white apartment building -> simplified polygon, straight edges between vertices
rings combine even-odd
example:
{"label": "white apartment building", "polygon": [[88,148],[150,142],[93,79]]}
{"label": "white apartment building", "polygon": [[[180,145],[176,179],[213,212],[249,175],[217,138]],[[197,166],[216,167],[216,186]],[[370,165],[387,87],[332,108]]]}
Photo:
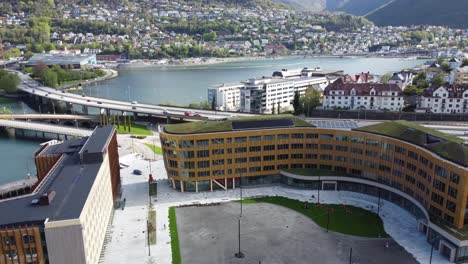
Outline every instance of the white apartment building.
{"label": "white apartment building", "polygon": [[318,68],[284,69],[274,72],[271,77],[254,78],[238,83],[222,83],[208,88],[208,101],[210,105],[215,98],[216,110],[229,111],[236,111],[258,113],[272,113],[273,108],[283,111],[292,109],[292,102],[296,90],[303,96],[308,88],[314,88],[321,93],[330,82],[343,75],[343,71],[329,70]]}
{"label": "white apartment building", "polygon": [[211,106],[213,99],[215,96],[216,109],[223,111],[235,111],[239,110],[240,106],[240,89],[244,87],[244,83],[221,83],[223,84],[218,84],[208,88],[208,102]]}
{"label": "white apartment building", "polygon": [[437,86],[433,85],[425,90],[421,97],[420,104],[416,110],[416,112],[448,113],[468,113],[468,85],[458,85],[447,85]]}
{"label": "white apartment building", "polygon": [[340,78],[325,88],[323,95],[323,109],[334,109],[338,108],[345,109],[380,110],[400,111],[404,105],[404,103],[402,91],[398,85],[394,84],[364,83],[346,83]]}
{"label": "white apartment building", "polygon": [[282,111],[291,110],[295,92],[298,91],[300,95],[304,95],[308,88],[312,88],[321,91],[330,83],[326,77],[306,77],[290,78],[266,77],[268,78],[250,79],[245,82],[243,87],[240,92],[241,103],[240,108],[240,112],[263,113],[272,113],[273,108]]}

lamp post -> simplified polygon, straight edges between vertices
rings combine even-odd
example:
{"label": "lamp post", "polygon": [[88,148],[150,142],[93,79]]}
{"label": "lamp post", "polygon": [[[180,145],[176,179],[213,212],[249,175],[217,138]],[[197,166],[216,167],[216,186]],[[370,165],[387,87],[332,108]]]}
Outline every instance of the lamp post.
{"label": "lamp post", "polygon": [[149,230],[150,232],[149,227],[149,222],[147,219],[147,236],[148,252],[148,256],[151,256],[150,245],[150,241]]}
{"label": "lamp post", "polygon": [[243,209],[243,200],[242,185],[242,173],[241,171],[239,181],[240,197],[240,217],[242,217]]}
{"label": "lamp post", "polygon": [[238,251],[239,252],[235,253],[235,257],[238,258],[244,258],[244,254],[241,251],[240,234],[240,223],[241,219],[239,217],[238,222]]}
{"label": "lamp post", "polygon": [[380,189],[379,187],[378,196],[378,209],[377,207],[378,210],[377,211],[378,216],[380,211],[380,207],[381,193]]}
{"label": "lamp post", "polygon": [[321,186],[320,175],[318,176],[319,180],[318,178],[318,185],[319,183],[318,188],[318,204],[320,204],[320,192]]}

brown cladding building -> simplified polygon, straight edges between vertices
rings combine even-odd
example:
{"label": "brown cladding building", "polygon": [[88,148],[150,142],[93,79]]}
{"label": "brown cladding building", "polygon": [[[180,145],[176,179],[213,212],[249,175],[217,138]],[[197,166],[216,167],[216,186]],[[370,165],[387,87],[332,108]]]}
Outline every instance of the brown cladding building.
{"label": "brown cladding building", "polygon": [[97,127],[91,136],[67,141],[59,144],[50,144],[40,149],[36,154],[35,160],[37,168],[39,180],[32,193],[0,200],[0,264],[41,264],[45,263],[58,264],[84,264],[98,263],[108,223],[110,221],[115,199],[119,198],[120,186],[120,180],[119,159],[117,149],[116,131],[113,126]]}
{"label": "brown cladding building", "polygon": [[161,128],[161,140],[166,168],[172,187],[181,191],[208,191],[237,188],[239,184],[248,185],[280,184],[298,188],[315,189],[329,189],[359,192],[381,197],[397,204],[413,213],[419,220],[419,229],[427,235],[429,241],[452,261],[468,261],[468,238],[463,233],[468,223],[467,207],[468,191],[468,150],[459,139],[406,122],[390,122],[349,130],[315,128],[305,122],[289,116],[274,116],[255,119],[241,119],[170,125]]}

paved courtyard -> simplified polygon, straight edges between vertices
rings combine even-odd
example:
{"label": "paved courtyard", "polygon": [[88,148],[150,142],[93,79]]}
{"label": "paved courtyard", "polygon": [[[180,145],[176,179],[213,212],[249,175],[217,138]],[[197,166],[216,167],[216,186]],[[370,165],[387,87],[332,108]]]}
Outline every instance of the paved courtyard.
{"label": "paved courtyard", "polygon": [[[349,263],[350,248],[353,248],[352,263],[383,264],[410,264],[418,262],[392,239],[376,238],[362,238],[340,234],[332,232],[327,232],[305,216],[290,209],[280,206],[266,203],[244,204],[243,213],[241,220],[241,251],[245,254],[245,259],[236,259],[233,254],[238,251],[238,223],[240,203],[231,202],[213,206],[193,207],[182,207],[176,209],[177,220],[181,253],[183,263],[199,264],[240,263],[267,263],[280,264],[285,263],[309,264],[313,263],[330,264]],[[384,246],[388,241],[389,247]]]}

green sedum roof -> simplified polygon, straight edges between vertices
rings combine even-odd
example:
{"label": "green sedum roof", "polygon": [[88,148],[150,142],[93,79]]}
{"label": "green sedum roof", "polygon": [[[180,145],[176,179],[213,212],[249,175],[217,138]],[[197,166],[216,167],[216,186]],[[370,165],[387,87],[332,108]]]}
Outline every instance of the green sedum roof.
{"label": "green sedum roof", "polygon": [[422,126],[403,120],[391,121],[353,129],[355,131],[359,131],[377,134],[399,139],[425,148],[435,153],[440,156],[464,166],[468,166],[468,148],[463,145],[464,141],[463,139],[453,136]]}
{"label": "green sedum roof", "polygon": [[314,127],[309,123],[292,115],[282,114],[284,115],[266,115],[250,117],[239,117],[221,120],[198,121],[180,124],[166,125],[164,128],[165,132],[175,134],[188,134],[203,133],[224,132],[233,130],[232,126],[232,122],[253,121],[270,120],[291,119],[293,122],[295,127]]}

